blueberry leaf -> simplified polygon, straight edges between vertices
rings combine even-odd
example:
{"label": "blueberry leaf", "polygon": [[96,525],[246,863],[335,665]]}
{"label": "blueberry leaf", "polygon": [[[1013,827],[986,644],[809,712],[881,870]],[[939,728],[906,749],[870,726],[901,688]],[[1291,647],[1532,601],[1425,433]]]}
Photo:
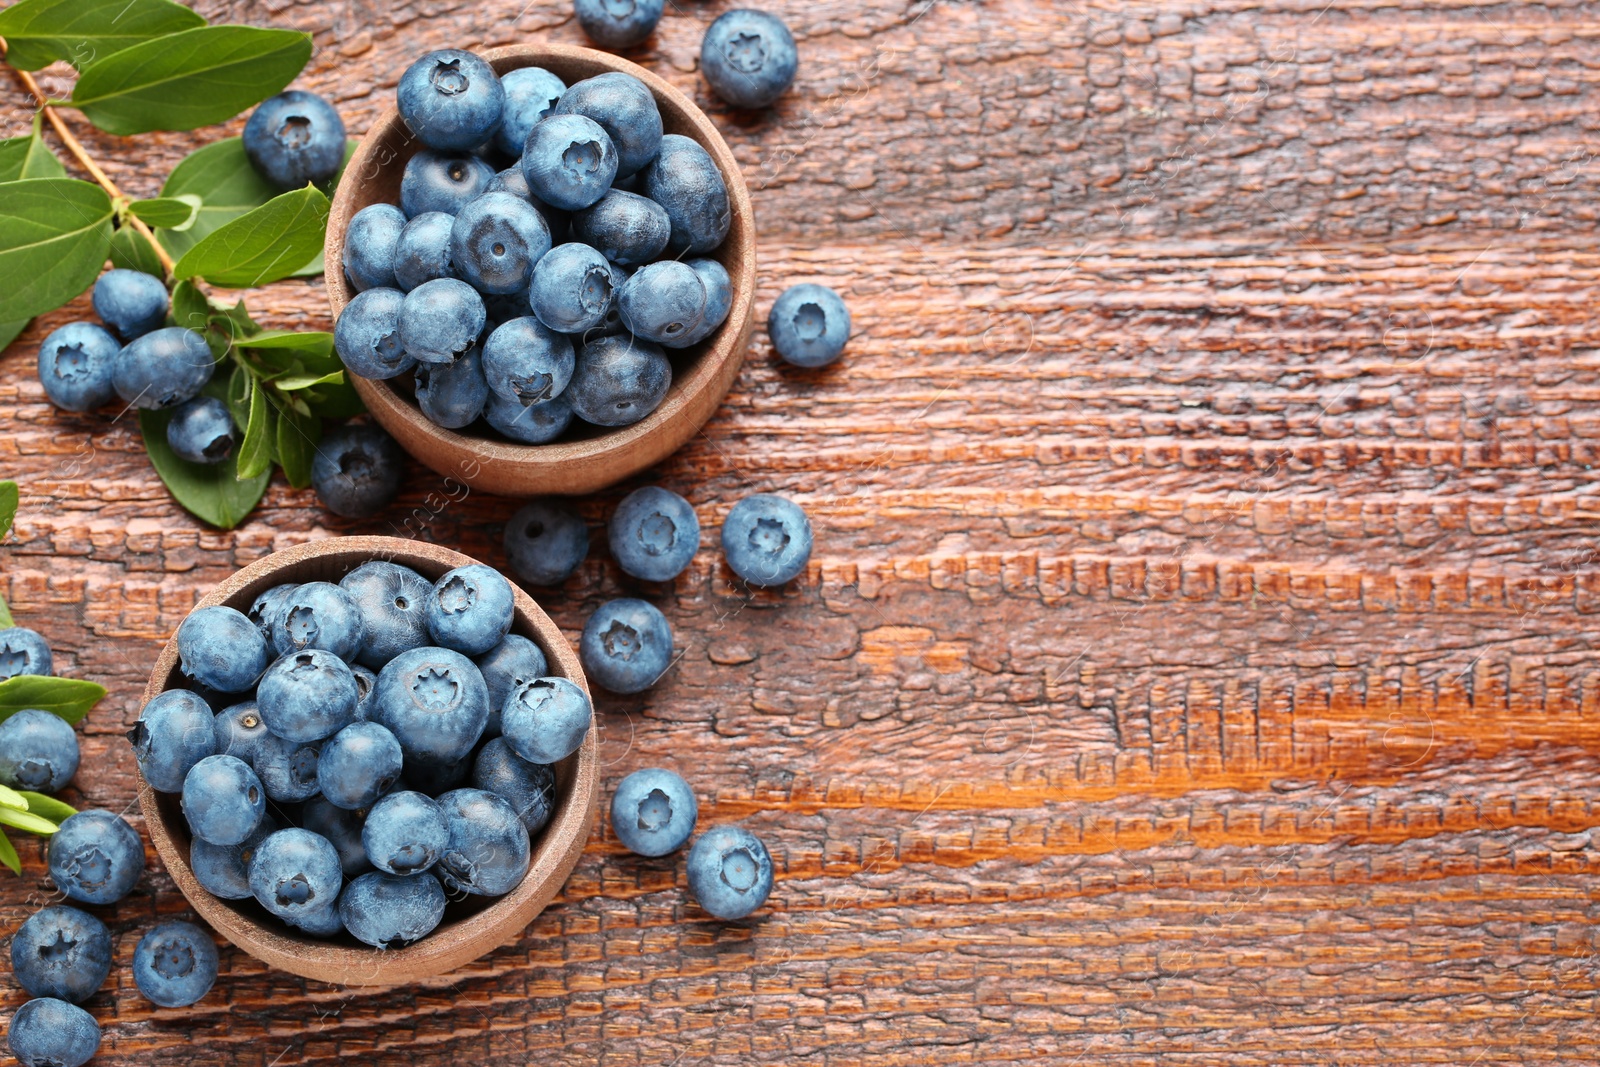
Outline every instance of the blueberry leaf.
{"label": "blueberry leaf", "polygon": [[290,373],[272,379],[272,386],[283,392],[291,392],[329,384],[341,384],[344,379],[343,371],[333,371],[328,373],[319,375],[308,373],[300,374]]}
{"label": "blueberry leaf", "polygon": [[109,253],[111,262],[114,267],[139,271],[164,279],[165,271],[153,248],[143,236],[127,225],[116,229],[112,234]]}
{"label": "blueberry leaf", "polygon": [[311,56],[311,37],[304,32],[229,25],[201,27],[140,43],[86,65],[74,88],[71,101],[96,126],[111,134],[129,135],[159,130],[186,130],[226,121],[285,88],[301,70]]}
{"label": "blueberry leaf", "polygon": [[19,505],[19,490],[16,482],[12,480],[0,481],[0,539],[4,538],[11,531]]}
{"label": "blueberry leaf", "polygon": [[28,802],[28,810],[37,815],[58,824],[77,812],[76,808],[55,798],[32,791],[20,790],[20,795]]}
{"label": "blueberry leaf", "polygon": [[0,321],[24,320],[40,312],[55,309],[83,292],[96,278],[109,253],[113,214],[111,201],[103,190],[91,183],[69,179],[31,179],[0,184],[0,274],[8,283],[0,287]]}
{"label": "blueberry leaf", "polygon": [[4,785],[0,785],[0,806],[9,807],[17,810],[28,811],[30,806],[26,798],[14,790]]}
{"label": "blueberry leaf", "polygon": [[233,288],[256,287],[288,276],[308,261],[323,244],[329,209],[328,197],[309,186],[284,194],[216,229],[182,255],[174,269],[175,277],[201,277],[217,285]]}
{"label": "blueberry leaf", "polygon": [[300,413],[291,408],[284,408],[277,422],[277,450],[279,462],[290,485],[298,490],[310,485],[312,463],[321,434],[321,420]]}
{"label": "blueberry leaf", "polygon": [[332,353],[334,339],[332,333],[315,331],[264,330],[240,341],[240,347],[256,350],[285,350],[310,351],[326,357]]}
{"label": "blueberry leaf", "polygon": [[270,473],[275,434],[275,415],[267,398],[265,390],[259,382],[252,379],[247,419],[241,444],[238,451],[238,478],[244,480],[258,477],[265,473]]}
{"label": "blueberry leaf", "polygon": [[3,597],[0,597],[0,629],[12,628],[15,624],[8,606]]}
{"label": "blueberry leaf", "polygon": [[0,831],[0,862],[12,870],[15,874],[20,875],[21,871],[20,859],[14,845],[4,833]]}
{"label": "blueberry leaf", "polygon": [[36,70],[60,59],[80,68],[92,61],[150,39],[206,25],[203,18],[188,8],[171,0],[24,0],[0,12],[0,33],[8,44],[7,64],[22,70]]}
{"label": "blueberry leaf", "polygon": [[[254,509],[265,492],[270,478],[270,470],[254,478],[241,480],[237,475],[236,456],[232,455],[215,465],[191,464],[172,453],[166,437],[166,428],[172,414],[171,409],[139,412],[140,425],[147,453],[154,468],[177,502],[197,518],[221,529],[233,529]],[[228,401],[228,383],[218,375],[206,386],[205,393]],[[235,374],[235,378],[249,379],[249,375]]]}
{"label": "blueberry leaf", "polygon": [[76,724],[106,693],[105,688],[97,683],[84,680],[48,676],[20,675],[0,682],[0,722],[19,710],[32,708],[46,711],[56,715],[70,724]]}
{"label": "blueberry leaf", "polygon": [[31,135],[0,141],[0,181],[11,181],[35,178],[68,178],[67,171],[42,138],[42,114],[35,114]]}
{"label": "blueberry leaf", "polygon": [[175,197],[166,197],[133,201],[129,208],[134,215],[152,227],[182,230],[189,228],[194,222],[200,202],[199,198],[191,193]]}
{"label": "blueberry leaf", "polygon": [[56,833],[57,825],[37,815],[5,806],[0,806],[0,824],[43,836],[48,836]]}

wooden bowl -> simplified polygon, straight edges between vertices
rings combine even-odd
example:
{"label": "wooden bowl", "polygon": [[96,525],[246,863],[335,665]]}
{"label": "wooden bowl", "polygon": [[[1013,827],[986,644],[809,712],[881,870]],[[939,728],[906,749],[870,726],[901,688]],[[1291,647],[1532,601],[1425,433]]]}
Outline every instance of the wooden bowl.
{"label": "wooden bowl", "polygon": [[[157,793],[140,777],[139,801],[152,840],[169,873],[193,908],[231,943],[272,966],[303,977],[343,985],[399,985],[443,974],[515,939],[562,887],[578,860],[596,816],[600,780],[595,735],[592,728],[579,751],[555,766],[557,802],[549,824],[535,838],[529,871],[516,889],[501,898],[476,898],[450,904],[438,929],[409,947],[387,950],[369,948],[347,935],[325,941],[300,934],[250,900],[233,901],[216,898],[199,885],[189,865],[190,833],[176,794]],[[429,544],[391,537],[355,536],[310,542],[276,553],[246,566],[212,590],[196,607],[223,604],[246,611],[259,593],[281,582],[336,581],[364,562],[380,558],[410,567],[432,581],[455,567],[477,562],[467,556]],[[534,640],[547,655],[551,672],[587,688],[577,657],[555,624],[524,591],[513,584],[516,602],[513,631]],[[169,688],[184,688],[174,638],[167,643],[154,667],[141,706]]]}
{"label": "wooden bowl", "polygon": [[[526,66],[544,66],[570,84],[602,73],[621,71],[640,79],[655,95],[666,132],[688,136],[703,145],[724,175],[733,219],[728,237],[712,255],[727,269],[735,294],[728,320],[711,337],[692,348],[670,352],[674,380],[657,410],[631,426],[613,429],[586,426],[575,419],[566,439],[544,445],[515,444],[476,427],[459,432],[439,427],[424,416],[409,393],[392,382],[350,377],[371,413],[408,452],[439,473],[463,479],[482,491],[511,496],[590,493],[659,463],[692,438],[712,415],[736,377],[751,335],[756,263],[754,218],[748,191],[734,156],[712,122],[687,96],[652,72],[617,56],[583,47],[545,44],[510,46],[486,51],[483,57],[501,74]],[[356,292],[340,267],[346,229],[355,212],[376,202],[398,204],[403,167],[419,146],[392,106],[373,124],[347,167],[332,204],[325,245],[326,285],[334,320]]]}

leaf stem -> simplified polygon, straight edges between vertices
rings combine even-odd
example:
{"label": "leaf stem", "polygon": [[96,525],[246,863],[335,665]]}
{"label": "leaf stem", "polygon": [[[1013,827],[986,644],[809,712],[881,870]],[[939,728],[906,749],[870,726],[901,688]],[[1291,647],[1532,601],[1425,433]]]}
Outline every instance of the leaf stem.
{"label": "leaf stem", "polygon": [[[7,68],[12,70],[25,89],[34,97],[44,116],[74,159],[88,172],[113,200],[127,199],[108,175],[103,171],[73,134],[34,78],[31,73],[15,68]],[[131,213],[126,216],[126,223],[132,226],[149,244],[169,277],[173,275],[175,261],[157,240],[148,225]],[[4,59],[8,49],[4,38],[0,36],[0,62]]]}

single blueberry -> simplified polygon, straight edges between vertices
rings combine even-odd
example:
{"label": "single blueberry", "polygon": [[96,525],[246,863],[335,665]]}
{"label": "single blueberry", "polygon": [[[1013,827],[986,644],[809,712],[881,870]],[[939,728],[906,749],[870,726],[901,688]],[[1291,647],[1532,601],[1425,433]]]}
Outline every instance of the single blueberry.
{"label": "single blueberry", "polygon": [[512,586],[500,572],[484,564],[470,564],[449,571],[437,581],[426,605],[426,614],[429,631],[436,645],[468,655],[481,655],[498,645],[508,633],[514,618],[515,600]]}
{"label": "single blueberry", "polygon": [[319,788],[317,770],[322,741],[294,742],[269,734],[256,751],[252,765],[261,781],[269,799],[277,803],[292,803],[306,800],[316,795]]}
{"label": "single blueberry", "polygon": [[453,215],[468,202],[486,191],[495,174],[494,168],[487,162],[473,155],[445,154],[422,149],[410,158],[403,171],[400,192],[401,210],[409,220],[430,211]]}
{"label": "single blueberry", "polygon": [[490,715],[483,734],[486,738],[500,734],[500,714],[507,699],[518,685],[546,675],[548,671],[548,661],[542,649],[527,637],[509,633],[501,643],[475,660],[484,678],[490,701]]}
{"label": "single blueberry", "polygon": [[281,616],[287,600],[298,587],[297,583],[281,583],[269,588],[256,597],[246,615],[259,628],[271,648],[273,640],[273,628]]}
{"label": "single blueberry", "polygon": [[339,901],[339,912],[344,927],[358,940],[379,949],[399,948],[418,941],[434,930],[444,915],[446,896],[438,880],[429,873],[404,877],[380,872],[371,872],[356,879],[344,890]]}
{"label": "single blueberry", "polygon": [[724,824],[712,827],[698,838],[690,852],[685,865],[689,889],[701,907],[717,918],[728,920],[743,918],[757,909],[766,901],[774,882],[770,856],[761,840],[740,826]]}
{"label": "single blueberry", "polygon": [[596,248],[612,262],[623,266],[634,266],[651,262],[666,250],[671,234],[671,221],[664,208],[652,200],[634,193],[613,189],[591,206],[575,211],[572,216],[572,227],[575,238]]}
{"label": "single blueberry", "polygon": [[219,692],[238,693],[253,688],[270,661],[271,652],[257,625],[236,609],[220,605],[193,610],[179,626],[175,639],[183,675]]}
{"label": "single blueberry", "polygon": [[258,173],[279,189],[292,191],[309,183],[323,187],[333,179],[343,165],[346,143],[345,126],[337,111],[320,95],[302,90],[287,90],[262,102],[251,115],[244,128],[242,142],[246,155]]}
{"label": "single blueberry", "polygon": [[395,205],[384,203],[375,203],[363,208],[353,216],[346,229],[342,257],[342,264],[348,277],[358,291],[380,288],[392,288],[398,285],[395,275],[395,254],[400,235],[407,220],[405,214]]}
{"label": "single blueberry", "polygon": [[555,805],[555,774],[549,765],[527,761],[517,755],[505,738],[499,737],[491,740],[480,750],[474,763],[471,780],[474,787],[496,794],[506,800],[516,812],[530,835],[537,834],[550,820]]}
{"label": "single blueberry", "polygon": [[591,726],[592,706],[588,697],[578,685],[565,678],[546,676],[518,685],[507,698],[501,716],[502,737],[519,757],[534,763],[553,764],[569,756],[580,747]]}
{"label": "single blueberry", "polygon": [[202,697],[192,691],[175,689],[162,692],[144,707],[137,722],[127,735],[134,748],[141,774],[151,787],[161,792],[178,793],[191,767],[217,750],[211,707]]}
{"label": "single blueberry", "polygon": [[548,70],[536,66],[522,68],[508,72],[500,78],[505,94],[505,102],[500,125],[495,136],[496,147],[508,156],[520,157],[531,128],[552,111],[566,90],[564,81]]}
{"label": "single blueberry", "polygon": [[642,171],[643,193],[664,208],[671,222],[670,250],[676,254],[709,252],[720,246],[730,230],[732,215],[731,206],[724,178],[709,154],[698,142],[679,134],[665,134],[662,139],[658,156]]}
{"label": "single blueberry", "polygon": [[362,842],[362,835],[367,812],[363,810],[342,808],[321,796],[315,796],[305,801],[300,815],[302,827],[328,840],[338,854],[343,876],[347,880],[372,869]]}
{"label": "single blueberry", "polygon": [[180,804],[195,838],[220,846],[240,845],[257,830],[264,815],[267,797],[260,779],[247,763],[232,755],[214,755],[205,758],[194,766],[186,777]]}
{"label": "single blueberry", "polygon": [[666,260],[643,266],[631,276],[618,294],[617,301],[623,324],[637,337],[654,342],[668,342],[692,333],[698,329],[703,318],[707,299],[704,285],[695,271],[682,262]]}
{"label": "single blueberry", "polygon": [[483,370],[489,388],[504,399],[516,401],[526,406],[549,400],[561,394],[571,379],[575,366],[575,357],[571,343],[565,336],[530,316],[510,320],[496,328],[484,345]]}
{"label": "single blueberry", "polygon": [[327,738],[354,721],[359,695],[354,676],[338,653],[314,647],[284,654],[262,677],[257,696],[259,710],[270,731],[281,739],[297,742],[310,742]]}
{"label": "single blueberry", "polygon": [[80,762],[79,744],[72,726],[55,714],[37,709],[23,709],[13,713],[0,724],[0,786],[42,793],[56,793],[73,779]]}
{"label": "single blueberry", "polygon": [[91,904],[114,904],[128,895],[144,870],[144,850],[138,835],[122,817],[101,809],[86,809],[68,817],[50,838],[47,848],[47,861],[52,882],[68,899]]}
{"label": "single blueberry", "polygon": [[405,295],[399,317],[400,340],[406,352],[423,362],[444,363],[452,362],[476,343],[486,323],[486,311],[481,295],[468,284],[458,279],[445,278],[427,281]]}
{"label": "single blueberry", "polygon": [[107,326],[125,342],[129,342],[161,327],[166,319],[170,304],[168,293],[160,279],[140,271],[119,268],[110,270],[100,276],[93,287],[92,302],[95,312]]}
{"label": "single blueberry", "polygon": [[167,327],[144,334],[123,347],[116,356],[113,367],[113,383],[118,396],[135,408],[156,409],[173,407],[197,395],[211,378],[215,362],[212,350],[200,334],[182,327]]}
{"label": "single blueberry", "polygon": [[585,34],[598,45],[609,49],[625,49],[641,43],[654,31],[662,16],[665,0],[574,0],[574,8],[577,19]]}
{"label": "single blueberry", "polygon": [[211,935],[201,927],[185,921],[170,921],[157,926],[140,939],[133,956],[133,975],[139,991],[154,1004],[161,1007],[186,1007],[196,1003],[208,993],[215,981],[218,971],[218,953]]}
{"label": "single blueberry", "polygon": [[11,938],[10,955],[14,978],[30,997],[51,997],[75,1003],[81,1002],[96,993],[110,973],[112,942],[108,928],[100,919],[77,908],[64,905],[43,907],[27,919]]}
{"label": "single blueberry", "polygon": [[361,832],[361,838],[366,857],[383,872],[396,875],[412,875],[428,870],[444,853],[450,840],[444,813],[437,802],[420,792],[406,790],[392,793],[372,805]]}
{"label": "single blueberry", "polygon": [[505,398],[491,391],[483,416],[491,426],[510,439],[527,444],[542,444],[556,439],[566,430],[572,420],[572,410],[569,403],[561,397],[531,404]]}
{"label": "single blueberry", "polygon": [[213,721],[216,753],[234,756],[253,764],[256,755],[269,733],[255,700],[249,700],[229,707],[217,713]]}
{"label": "single blueberry", "polygon": [[319,908],[313,908],[290,917],[285,917],[285,921],[294,928],[318,938],[330,938],[342,933],[344,929],[338,906],[338,900],[336,899]]}
{"label": "single blueberry", "polygon": [[712,23],[702,39],[700,59],[701,70],[709,86],[726,103],[739,108],[759,108],[768,106],[779,98],[793,82],[798,64],[796,44],[790,31],[781,19],[764,11],[745,9],[727,11]]}
{"label": "single blueberry", "polygon": [[446,888],[453,892],[485,896],[500,896],[516,888],[528,870],[531,852],[528,831],[511,804],[498,795],[480,789],[464,788],[445,793],[438,800],[449,831],[448,845],[435,868]]}
{"label": "single blueberry", "polygon": [[337,806],[353,810],[368,807],[390,790],[400,777],[403,755],[399,743],[390,731],[378,723],[362,721],[347,725],[324,744],[318,763],[318,781],[322,796]]}
{"label": "single blueberry", "polygon": [[682,777],[670,770],[650,768],[634,772],[623,779],[613,794],[610,810],[610,819],[613,832],[620,843],[634,853],[648,857],[664,856],[681,848],[692,834],[698,815],[698,805],[693,792]]}
{"label": "single blueberry", "polygon": [[728,566],[749,584],[760,586],[778,586],[790,581],[805,569],[813,546],[812,528],[804,512],[787,498],[771,494],[756,494],[739,501],[728,513],[721,530],[721,543]]}
{"label": "single blueberry", "polygon": [[456,216],[442,211],[428,211],[416,215],[407,222],[395,246],[394,275],[400,290],[408,292],[429,281],[442,278],[454,278],[458,276],[452,262],[450,239]]}
{"label": "single blueberry", "polygon": [[[279,656],[311,649],[326,650],[341,659],[353,659],[365,637],[364,621],[354,602],[342,588],[329,582],[311,582],[299,585],[285,599],[273,631],[273,646]],[[272,724],[270,711],[267,721]]]}
{"label": "single blueberry", "polygon": [[322,504],[337,515],[355,519],[368,518],[383,509],[397,494],[403,470],[403,458],[398,444],[382,429],[373,425],[348,423],[325,435],[318,444],[312,467],[312,484]]}
{"label": "single blueberry", "polygon": [[272,914],[291,921],[322,910],[336,901],[343,879],[338,853],[326,839],[305,829],[290,827],[273,832],[257,846],[249,866],[249,883],[256,900]]}
{"label": "single blueberry", "polygon": [[167,426],[166,434],[168,445],[179,458],[192,463],[210,465],[219,463],[231,453],[234,443],[234,424],[226,404],[215,397],[203,395],[191,399],[177,406]]}
{"label": "single blueberry", "polygon": [[662,350],[653,343],[624,336],[607,336],[590,341],[577,356],[575,371],[564,396],[577,416],[595,425],[613,427],[629,425],[639,421],[655,410],[665,396],[671,383],[671,366]]}
{"label": "single blueberry", "polygon": [[608,524],[608,540],[612,556],[624,572],[642,580],[664,582],[674,579],[693,559],[699,544],[699,523],[693,508],[682,496],[660,487],[646,486],[632,492],[619,503]]}
{"label": "single blueberry", "polygon": [[471,425],[482,414],[489,395],[489,387],[485,378],[481,349],[475,345],[450,363],[422,363],[414,371],[415,395],[419,408],[432,423],[447,429],[460,429]]}
{"label": "single blueberry", "polygon": [[248,866],[256,846],[278,828],[270,816],[264,816],[254,833],[242,843],[225,846],[213,845],[199,838],[192,840],[190,850],[190,867],[199,884],[214,896],[230,900],[247,899],[252,896],[248,880]]}
{"label": "single blueberry", "polygon": [[422,143],[437,150],[467,152],[491,138],[501,120],[506,94],[497,75],[486,61],[474,54],[456,49],[433,51],[414,62],[401,77],[397,89],[398,109],[403,120]]}
{"label": "single blueberry", "polygon": [[535,265],[530,290],[530,303],[533,313],[545,327],[563,333],[581,333],[602,324],[613,300],[610,266],[602,254],[586,244],[572,242],[554,247]]}
{"label": "single blueberry", "polygon": [[400,742],[408,764],[414,759],[430,759],[438,763],[447,763],[465,757],[480,737],[489,715],[488,688],[477,666],[460,653],[441,647],[422,647],[398,655],[380,671],[370,720],[386,726]]}
{"label": "single blueberry", "polygon": [[429,644],[426,622],[425,604],[433,585],[412,569],[387,561],[375,560],[363,564],[342,578],[339,584],[364,619],[364,638],[356,659],[365,666],[378,669],[402,652]]}
{"label": "single blueberry", "polygon": [[48,645],[40,634],[28,627],[10,627],[0,631],[0,681],[21,675],[49,676],[53,669],[53,658]]}
{"label": "single blueberry", "polygon": [[335,348],[346,368],[359,377],[382,380],[394,377],[414,367],[417,362],[403,349],[399,334],[399,315],[404,299],[404,293],[392,288],[374,288],[358,294],[340,313],[334,329]]}
{"label": "single blueberry", "polygon": [[84,322],[74,322],[60,327],[49,334],[39,348],[37,360],[38,376],[49,399],[57,408],[77,412],[92,411],[111,401],[116,395],[113,379],[114,362],[121,346],[111,333],[100,326]]}
{"label": "single blueberry", "polygon": [[[547,204],[533,193],[519,164],[497,173],[485,191],[508,193],[532,205],[544,219],[553,245],[564,240],[570,229],[570,213]],[[518,298],[525,298],[526,293],[517,293]],[[522,314],[528,313],[525,309]]]}
{"label": "single blueberry", "polygon": [[486,192],[462,208],[455,218],[450,237],[450,259],[457,272],[476,289],[485,294],[510,294],[527,291],[535,264],[551,247],[550,231],[545,219],[532,204],[508,192]]}
{"label": "single blueberry", "polygon": [[[634,598],[619,598],[604,603],[589,617],[580,638],[579,653],[586,677],[614,693],[633,694],[650,688],[671,665],[673,649],[671,630],[665,617],[653,604]],[[503,728],[509,736],[509,724],[503,723]]]}
{"label": "single blueberry", "polygon": [[618,161],[617,177],[625,178],[642,169],[658,152],[663,131],[661,116],[653,94],[640,80],[623,72],[610,72],[581,81],[570,87],[557,104],[555,114],[582,115],[595,121],[607,132],[615,146]]}
{"label": "single blueberry", "polygon": [[555,586],[567,581],[586,557],[589,545],[589,531],[583,519],[570,509],[552,499],[530,501],[511,516],[505,528],[503,546],[511,569],[524,581],[537,585]]}
{"label": "single blueberry", "polygon": [[93,1057],[99,1046],[101,1037],[99,1025],[87,1011],[63,1000],[47,996],[26,1001],[12,1016],[7,1033],[8,1048],[23,1067],[80,1067]]}
{"label": "single blueberry", "polygon": [[551,114],[532,127],[521,155],[521,169],[532,194],[553,207],[569,211],[590,206],[605,196],[617,171],[618,159],[616,148],[610,136],[600,124],[587,117],[571,114]]}
{"label": "single blueberry", "polygon": [[774,348],[785,361],[798,367],[813,368],[827,365],[839,357],[850,334],[851,322],[848,310],[837,292],[830,288],[813,284],[802,284],[789,287],[774,303],[767,323],[769,336]]}
{"label": "single blueberry", "polygon": [[664,347],[678,349],[689,347],[710,337],[727,318],[731,310],[733,299],[731,280],[727,271],[720,262],[706,257],[685,261],[701,280],[707,295],[706,305],[700,325],[663,343]]}

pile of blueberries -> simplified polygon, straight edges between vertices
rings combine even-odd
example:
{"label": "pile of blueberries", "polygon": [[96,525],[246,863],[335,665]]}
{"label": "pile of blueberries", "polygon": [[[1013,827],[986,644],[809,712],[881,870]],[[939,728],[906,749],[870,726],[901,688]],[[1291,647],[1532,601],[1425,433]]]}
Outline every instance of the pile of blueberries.
{"label": "pile of blueberries", "polygon": [[222,899],[255,899],[266,911],[305,933],[327,938],[345,931],[374,948],[398,947],[419,940],[439,925],[448,900],[505,895],[519,884],[529,868],[532,839],[546,826],[557,799],[553,765],[578,750],[589,729],[592,706],[580,686],[549,674],[546,654],[534,641],[512,632],[513,588],[496,570],[478,563],[458,568],[431,582],[405,566],[374,559],[338,581],[277,585],[259,594],[247,614],[223,605],[197,609],[182,622],[176,637],[181,670],[196,688],[167,690],[147,705],[130,735],[144,779],[156,790],[178,794],[193,837],[190,864],[201,886]]}

